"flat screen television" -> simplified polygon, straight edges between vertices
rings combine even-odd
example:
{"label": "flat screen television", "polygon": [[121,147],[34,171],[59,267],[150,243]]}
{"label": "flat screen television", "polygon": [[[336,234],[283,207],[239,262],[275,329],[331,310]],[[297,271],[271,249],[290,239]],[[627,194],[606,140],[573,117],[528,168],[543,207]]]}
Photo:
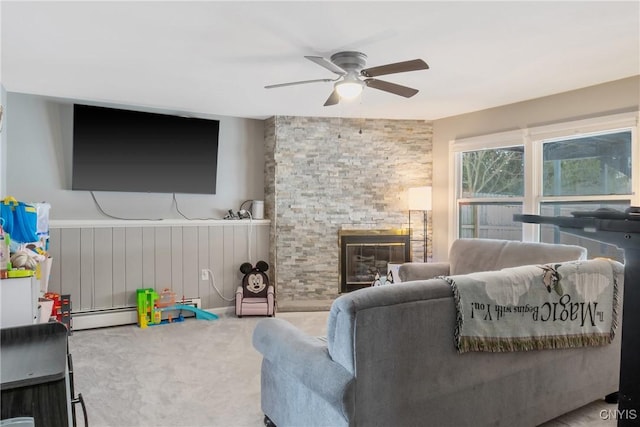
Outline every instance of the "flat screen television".
{"label": "flat screen television", "polygon": [[72,190],[136,192],[215,194],[216,186],[219,129],[219,121],[75,104],[73,115],[73,145]]}

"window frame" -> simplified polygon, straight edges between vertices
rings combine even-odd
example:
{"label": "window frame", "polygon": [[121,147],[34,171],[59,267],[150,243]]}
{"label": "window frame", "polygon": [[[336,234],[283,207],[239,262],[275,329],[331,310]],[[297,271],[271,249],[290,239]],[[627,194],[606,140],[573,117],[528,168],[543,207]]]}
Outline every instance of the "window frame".
{"label": "window frame", "polygon": [[[638,124],[640,112],[631,112],[581,120],[570,121],[478,136],[451,140],[449,144],[449,203],[450,223],[448,240],[449,246],[458,238],[460,227],[460,205],[471,203],[492,203],[503,202],[522,203],[522,212],[528,214],[539,214],[541,203],[552,202],[624,201],[633,206],[640,206],[640,148],[638,138]],[[543,147],[546,143],[625,131],[631,131],[631,162],[632,166],[631,189],[630,194],[575,196],[542,196],[543,162]],[[462,156],[464,152],[512,147],[522,145],[524,152],[524,197],[490,198],[460,198],[462,192]],[[522,224],[522,241],[538,242],[540,237],[539,224]]]}

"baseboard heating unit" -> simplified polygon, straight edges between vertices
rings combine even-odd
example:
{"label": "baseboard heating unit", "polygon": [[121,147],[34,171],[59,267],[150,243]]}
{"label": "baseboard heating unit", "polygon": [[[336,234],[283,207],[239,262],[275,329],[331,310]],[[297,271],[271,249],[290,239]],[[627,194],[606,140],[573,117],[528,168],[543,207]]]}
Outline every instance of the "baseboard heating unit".
{"label": "baseboard heating unit", "polygon": [[[133,324],[137,323],[137,306],[128,306],[124,307],[80,312],[72,312],[72,330],[80,330]],[[177,303],[192,306],[196,308],[201,308],[201,298],[189,298],[177,302]],[[194,316],[193,312],[183,311],[182,315],[186,318]]]}

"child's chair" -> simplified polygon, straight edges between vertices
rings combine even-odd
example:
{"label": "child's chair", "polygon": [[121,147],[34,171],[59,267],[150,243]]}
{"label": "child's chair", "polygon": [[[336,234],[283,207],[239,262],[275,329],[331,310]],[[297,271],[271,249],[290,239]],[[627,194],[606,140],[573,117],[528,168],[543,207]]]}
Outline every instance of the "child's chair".
{"label": "child's chair", "polygon": [[243,263],[239,269],[244,275],[241,286],[238,287],[236,293],[236,315],[241,318],[244,315],[275,316],[275,296],[274,287],[269,284],[269,279],[266,273],[269,267],[267,263],[263,261],[259,261],[255,267],[248,263]]}

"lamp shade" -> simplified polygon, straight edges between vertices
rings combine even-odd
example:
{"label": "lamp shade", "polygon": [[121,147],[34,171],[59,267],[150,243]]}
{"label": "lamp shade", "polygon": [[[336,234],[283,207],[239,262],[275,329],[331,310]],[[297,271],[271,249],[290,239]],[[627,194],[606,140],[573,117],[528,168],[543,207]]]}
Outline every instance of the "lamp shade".
{"label": "lamp shade", "polygon": [[417,187],[409,188],[408,192],[409,206],[409,210],[427,211],[432,209],[432,186],[424,186],[422,187]]}

